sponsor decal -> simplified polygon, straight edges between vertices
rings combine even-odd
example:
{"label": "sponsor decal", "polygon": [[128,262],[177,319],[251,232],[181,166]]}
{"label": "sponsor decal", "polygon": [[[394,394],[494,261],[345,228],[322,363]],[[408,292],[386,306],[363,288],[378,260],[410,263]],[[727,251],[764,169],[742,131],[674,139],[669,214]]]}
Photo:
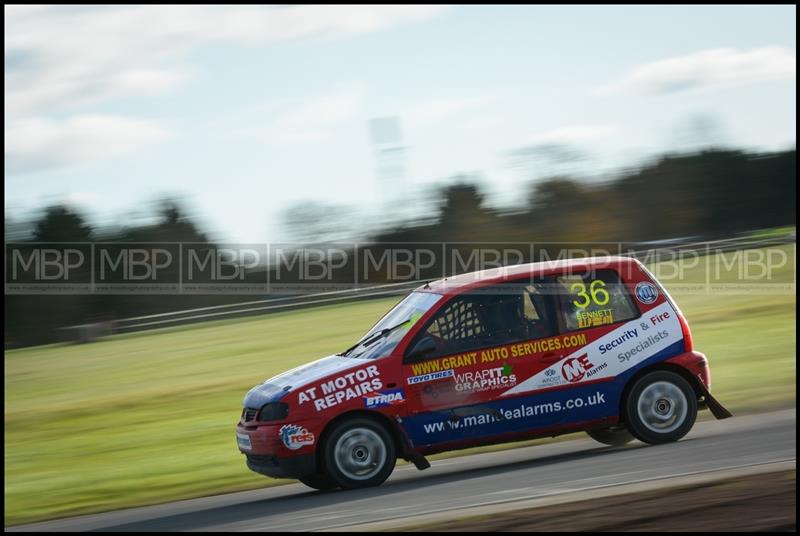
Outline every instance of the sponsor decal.
{"label": "sponsor decal", "polygon": [[450,419],[423,424],[422,429],[427,435],[480,427],[496,423],[543,416],[568,411],[584,410],[592,407],[603,406],[607,405],[606,394],[597,390],[592,394],[565,399],[538,403],[523,403],[510,408],[505,408],[493,413],[483,413],[475,415],[467,415],[460,419]]}
{"label": "sponsor decal", "polygon": [[259,408],[267,403],[274,402],[286,395],[286,387],[313,385],[321,379],[334,374],[339,374],[363,366],[365,362],[355,359],[333,355],[318,360],[295,368],[271,378],[250,390],[242,401],[245,407]]}
{"label": "sponsor decal", "polygon": [[404,401],[404,394],[402,388],[396,388],[398,389],[386,390],[374,394],[368,395],[364,397],[364,401],[366,409],[374,409],[386,407],[394,405]]}
{"label": "sponsor decal", "polygon": [[626,363],[637,355],[646,350],[669,335],[667,331],[661,331],[649,336],[638,344],[627,351],[617,355],[618,360],[622,363]]}
{"label": "sponsor decal", "polygon": [[416,376],[421,376],[429,373],[433,373],[450,369],[454,369],[477,364],[478,360],[478,352],[472,352],[461,354],[414,364],[411,365],[412,373]]}
{"label": "sponsor decal", "polygon": [[596,367],[586,372],[586,377],[590,377],[589,378],[593,377],[601,371],[605,369],[609,366],[607,362],[602,363]]}
{"label": "sponsor decal", "polygon": [[566,335],[534,340],[506,345],[474,352],[465,353],[412,364],[411,369],[413,377],[422,377],[428,374],[482,364],[500,362],[517,358],[524,358],[540,354],[544,352],[555,351],[568,348],[579,348],[587,343],[587,336],[583,332]]}
{"label": "sponsor decal", "polygon": [[502,393],[503,396],[559,386],[577,384],[590,380],[614,377],[683,339],[682,333],[677,315],[669,303],[665,302],[648,312],[646,316],[629,321],[570,354],[560,361],[528,378]]}
{"label": "sponsor decal", "polygon": [[522,357],[526,357],[544,352],[560,350],[565,348],[578,347],[587,344],[587,338],[586,334],[580,333],[535,340],[513,344],[508,347],[511,358]]}
{"label": "sponsor decal", "polygon": [[469,371],[456,375],[455,384],[455,390],[459,392],[480,392],[505,387],[513,387],[517,380],[515,375],[511,373],[511,367],[507,363],[506,366],[474,371]]}
{"label": "sponsor decal", "polygon": [[603,310],[589,311],[576,311],[576,317],[578,328],[586,328],[600,326],[614,323],[612,309],[601,309]]}
{"label": "sponsor decal", "polygon": [[298,393],[298,406],[313,401],[316,411],[327,409],[349,400],[364,396],[368,393],[379,391],[383,386],[377,366],[371,365],[361,369],[347,373],[322,383],[318,386],[305,389]]}
{"label": "sponsor decal", "polygon": [[407,383],[410,385],[432,381],[455,376],[454,375],[454,370],[450,369],[430,373],[413,376],[407,379]]}
{"label": "sponsor decal", "polygon": [[294,424],[286,424],[281,427],[279,431],[279,435],[283,444],[290,450],[296,450],[305,445],[313,445],[315,440],[315,436],[305,428]]}
{"label": "sponsor decal", "polygon": [[541,387],[550,387],[560,385],[564,383],[564,379],[562,375],[558,374],[555,368],[549,368],[544,371],[544,375],[541,379],[540,384]]}
{"label": "sponsor decal", "polygon": [[644,304],[651,304],[656,301],[659,293],[657,287],[653,284],[649,282],[639,282],[635,288],[635,294],[638,300],[639,301]]}
{"label": "sponsor decal", "polygon": [[600,354],[604,354],[607,352],[612,350],[616,347],[622,345],[627,342],[638,337],[638,329],[629,329],[623,333],[604,344],[599,345]]}
{"label": "sponsor decal", "polygon": [[588,360],[588,354],[584,354],[574,358],[567,359],[562,366],[562,376],[571,383],[579,381],[584,378],[587,372],[595,366]]}
{"label": "sponsor decal", "polygon": [[[649,318],[650,322],[653,326],[668,321],[671,317],[669,311],[664,311],[664,312],[650,316]],[[642,329],[646,330],[648,328],[646,324],[642,324]]]}

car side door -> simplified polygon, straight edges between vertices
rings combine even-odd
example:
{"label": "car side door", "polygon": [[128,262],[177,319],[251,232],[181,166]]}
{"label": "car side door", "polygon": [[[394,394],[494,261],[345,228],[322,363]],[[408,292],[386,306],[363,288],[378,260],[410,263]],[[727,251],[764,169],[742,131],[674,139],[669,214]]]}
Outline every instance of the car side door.
{"label": "car side door", "polygon": [[549,297],[538,291],[537,285],[527,279],[495,285],[453,297],[432,316],[410,343],[404,357],[403,368],[409,405],[408,420],[417,426],[411,428],[414,439],[430,444],[493,435],[493,428],[481,426],[489,418],[503,419],[490,404],[521,380],[560,358],[562,352],[547,343],[557,328]]}

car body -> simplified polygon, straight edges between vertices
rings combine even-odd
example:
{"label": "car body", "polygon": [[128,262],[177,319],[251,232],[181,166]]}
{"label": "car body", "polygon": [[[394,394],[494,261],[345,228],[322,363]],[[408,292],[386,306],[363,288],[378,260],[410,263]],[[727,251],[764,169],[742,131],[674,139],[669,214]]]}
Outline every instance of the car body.
{"label": "car body", "polygon": [[698,409],[708,408],[720,419],[731,415],[710,394],[709,360],[694,348],[686,318],[662,286],[638,260],[626,257],[596,257],[583,259],[525,264],[445,278],[417,288],[384,316],[352,349],[307,364],[270,379],[246,393],[236,439],[250,469],[269,476],[297,478],[315,489],[352,488],[381,484],[392,471],[397,457],[410,460],[420,469],[430,466],[424,456],[441,451],[582,431],[605,444],[620,445],[636,438],[651,444],[677,441],[691,429]]}

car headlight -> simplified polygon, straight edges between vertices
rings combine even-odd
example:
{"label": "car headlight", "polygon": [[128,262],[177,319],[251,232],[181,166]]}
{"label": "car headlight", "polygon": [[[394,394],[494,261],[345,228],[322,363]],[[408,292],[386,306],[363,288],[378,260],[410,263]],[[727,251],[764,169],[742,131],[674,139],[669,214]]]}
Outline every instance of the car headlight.
{"label": "car headlight", "polygon": [[257,420],[262,422],[269,421],[284,420],[288,414],[288,404],[281,402],[276,402],[263,405],[259,412]]}

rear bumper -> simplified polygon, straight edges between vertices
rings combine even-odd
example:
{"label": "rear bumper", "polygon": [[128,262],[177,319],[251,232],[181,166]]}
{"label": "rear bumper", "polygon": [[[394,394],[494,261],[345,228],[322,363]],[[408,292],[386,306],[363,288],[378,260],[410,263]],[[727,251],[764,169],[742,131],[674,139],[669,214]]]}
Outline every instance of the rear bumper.
{"label": "rear bumper", "polygon": [[710,394],[711,378],[708,361],[705,355],[696,351],[691,351],[674,357],[667,360],[667,362],[680,366],[688,370],[697,380],[697,387],[699,388],[704,399],[704,404],[712,413],[718,419],[725,419],[733,415],[717,400]]}
{"label": "rear bumper", "polygon": [[309,475],[316,472],[316,461],[314,453],[288,457],[280,457],[268,455],[245,454],[247,458],[246,463],[248,468],[257,473],[276,478],[297,478]]}
{"label": "rear bumper", "polygon": [[711,376],[708,361],[705,355],[697,351],[690,351],[673,357],[666,360],[666,362],[683,367],[689,371],[698,381],[705,390],[710,390],[711,382]]}

